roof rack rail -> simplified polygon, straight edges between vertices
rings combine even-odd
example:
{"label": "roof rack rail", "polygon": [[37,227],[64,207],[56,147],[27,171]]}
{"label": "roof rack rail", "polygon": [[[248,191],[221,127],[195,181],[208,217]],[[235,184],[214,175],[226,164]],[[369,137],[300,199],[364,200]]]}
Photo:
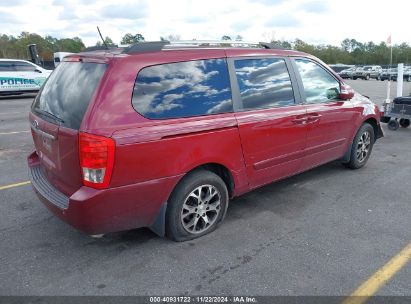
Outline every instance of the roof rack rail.
{"label": "roof rack rail", "polygon": [[248,47],[252,46],[253,47],[274,48],[274,45],[273,45],[269,43],[261,42],[244,41],[222,40],[182,40],[178,41],[174,41],[170,42],[170,46],[221,46],[225,46],[229,45],[234,46]]}
{"label": "roof rack rail", "polygon": [[139,42],[125,48],[123,53],[127,54],[140,53],[155,51],[160,51],[166,48],[167,49],[178,47],[185,47],[189,48],[202,47],[216,46],[223,47],[229,46],[250,47],[270,49],[274,49],[278,47],[271,43],[261,42],[239,41],[223,40],[189,40],[167,41],[165,40],[163,41]]}
{"label": "roof rack rail", "polygon": [[93,46],[85,48],[84,52],[94,51],[101,50],[109,50],[118,48],[118,45],[108,45],[108,49],[105,45],[100,45],[102,46]]}
{"label": "roof rack rail", "polygon": [[141,53],[155,51],[159,51],[163,49],[165,45],[171,44],[170,43],[170,42],[165,40],[163,41],[159,41],[143,42],[139,42],[128,47],[124,49],[123,53],[128,54],[137,53]]}

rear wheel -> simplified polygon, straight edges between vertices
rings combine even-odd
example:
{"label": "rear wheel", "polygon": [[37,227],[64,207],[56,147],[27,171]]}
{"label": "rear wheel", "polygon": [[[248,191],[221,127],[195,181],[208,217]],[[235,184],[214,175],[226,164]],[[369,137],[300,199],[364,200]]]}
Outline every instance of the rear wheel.
{"label": "rear wheel", "polygon": [[352,169],[358,169],[364,166],[367,162],[371,154],[374,142],[374,130],[372,126],[368,123],[364,123],[360,128],[357,133],[353,141],[351,149],[350,160],[348,163],[344,163],[345,166]]}
{"label": "rear wheel", "polygon": [[369,80],[370,79],[370,75],[367,74],[365,77],[365,80]]}
{"label": "rear wheel", "polygon": [[393,120],[390,120],[388,124],[388,128],[393,131],[397,130],[398,129],[400,124],[399,123],[396,119],[391,119]]}
{"label": "rear wheel", "polygon": [[399,123],[401,127],[406,128],[410,126],[410,120],[408,119],[400,119]]}
{"label": "rear wheel", "polygon": [[351,78],[354,80],[355,80],[358,78],[356,77]]}
{"label": "rear wheel", "polygon": [[224,217],[228,201],[228,190],[223,180],[217,175],[210,171],[200,170],[188,174],[177,186],[170,197],[169,204],[166,215],[166,230],[167,236],[176,241],[184,241],[200,237],[215,230],[218,224]]}

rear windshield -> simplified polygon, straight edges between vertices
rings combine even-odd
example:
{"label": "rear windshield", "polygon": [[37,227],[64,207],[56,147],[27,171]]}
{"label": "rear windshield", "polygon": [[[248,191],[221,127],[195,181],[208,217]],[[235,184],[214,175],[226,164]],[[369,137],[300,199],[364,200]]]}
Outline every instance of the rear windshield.
{"label": "rear windshield", "polygon": [[50,120],[60,124],[66,127],[78,130],[82,121],[84,115],[92,97],[106,69],[106,65],[97,63],[71,62],[61,62],[48,79],[33,103],[32,110],[37,114],[50,121]]}

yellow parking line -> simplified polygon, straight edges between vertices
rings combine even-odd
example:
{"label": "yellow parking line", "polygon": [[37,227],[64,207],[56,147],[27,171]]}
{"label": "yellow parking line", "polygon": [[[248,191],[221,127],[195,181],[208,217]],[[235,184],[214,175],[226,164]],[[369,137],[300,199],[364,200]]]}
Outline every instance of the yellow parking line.
{"label": "yellow parking line", "polygon": [[368,298],[372,296],[383,286],[402,268],[411,260],[411,242],[402,250],[388,262],[376,272],[366,281],[357,288],[342,304],[361,304],[366,302]]}
{"label": "yellow parking line", "polygon": [[21,131],[5,132],[0,132],[0,135],[7,135],[12,134],[25,133],[32,132],[28,130],[25,131]]}
{"label": "yellow parking line", "polygon": [[26,185],[31,183],[30,181],[27,181],[23,182],[17,183],[1,186],[0,185],[0,190],[3,190],[12,188]]}

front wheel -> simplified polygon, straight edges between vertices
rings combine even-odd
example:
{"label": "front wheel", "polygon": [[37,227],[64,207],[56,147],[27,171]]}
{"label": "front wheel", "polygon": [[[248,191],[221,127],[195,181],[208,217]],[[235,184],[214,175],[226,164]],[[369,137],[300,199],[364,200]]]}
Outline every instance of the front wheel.
{"label": "front wheel", "polygon": [[223,180],[213,172],[204,170],[199,170],[188,174],[177,186],[170,197],[166,215],[166,230],[167,236],[176,241],[184,241],[200,237],[215,230],[218,224],[224,217],[229,198],[227,187]]}
{"label": "front wheel", "polygon": [[367,162],[371,154],[374,142],[374,130],[372,126],[368,123],[364,123],[360,128],[357,133],[354,139],[351,147],[350,160],[348,163],[344,163],[345,166],[351,169],[358,169],[364,166]]}

